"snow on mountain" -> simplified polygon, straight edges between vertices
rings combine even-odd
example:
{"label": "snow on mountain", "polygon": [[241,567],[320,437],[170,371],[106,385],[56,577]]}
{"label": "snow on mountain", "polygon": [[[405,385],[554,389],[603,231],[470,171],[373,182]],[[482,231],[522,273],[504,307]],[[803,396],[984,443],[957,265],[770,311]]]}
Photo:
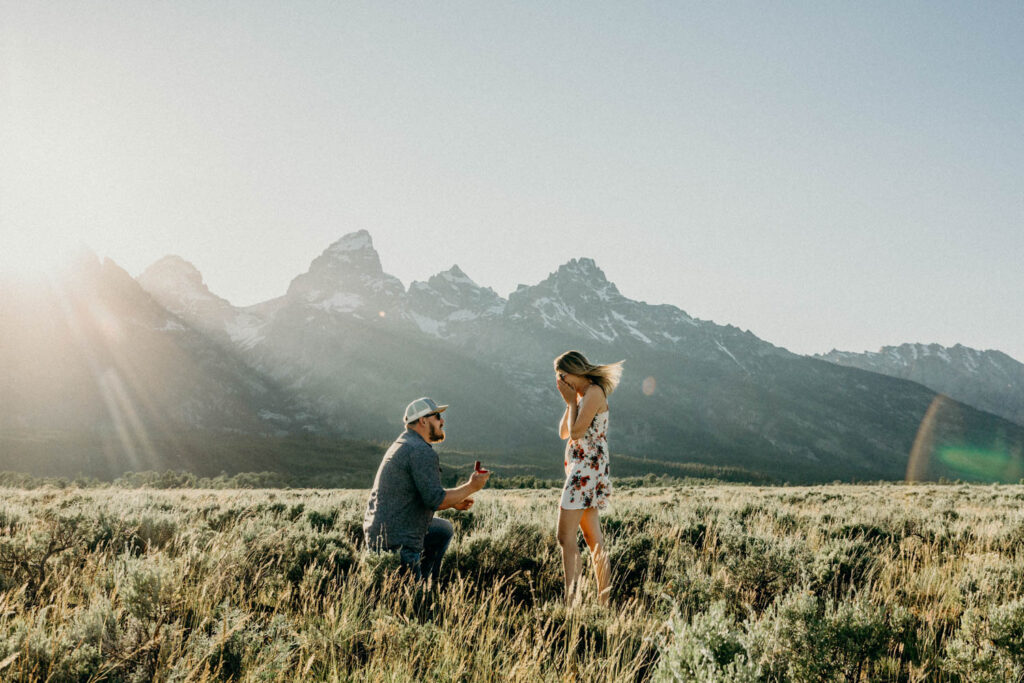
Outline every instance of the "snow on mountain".
{"label": "snow on mountain", "polygon": [[982,351],[958,344],[950,348],[937,344],[906,343],[898,346],[885,346],[877,352],[854,353],[835,350],[816,357],[841,365],[858,368],[917,382],[957,400],[1024,425],[1024,365],[1002,352],[990,350]]}
{"label": "snow on mountain", "polygon": [[225,338],[244,348],[250,348],[261,340],[261,330],[265,322],[265,317],[245,309],[234,308],[228,301],[211,292],[206,285],[200,272],[193,264],[178,256],[170,255],[159,260],[146,269],[136,280],[163,307],[179,316],[198,329],[217,338]]}
{"label": "snow on mountain", "polygon": [[510,319],[531,322],[544,328],[592,340],[599,343],[627,348],[639,345],[655,350],[671,351],[685,348],[690,353],[699,353],[710,359],[745,366],[736,355],[759,356],[786,352],[732,326],[723,326],[693,318],[684,311],[671,305],[652,305],[624,297],[591,258],[570,260],[538,285],[532,286],[521,285],[509,298],[507,313]]}
{"label": "snow on mountain", "polygon": [[308,272],[295,278],[290,285],[286,297],[292,302],[329,312],[348,314],[365,319],[390,315],[400,311],[405,290],[398,278],[385,273],[368,231],[362,230],[347,235],[331,245],[311,263]]}
{"label": "snow on mountain", "polygon": [[499,316],[504,313],[507,302],[491,289],[477,284],[456,265],[450,269],[431,277],[427,282],[416,281],[410,285],[405,306],[405,315],[415,323],[425,333],[442,338],[449,336],[454,328],[460,325]]}
{"label": "snow on mountain", "polygon": [[[901,477],[905,455],[935,394],[919,384],[894,380],[791,353],[736,327],[696,319],[673,305],[653,305],[625,297],[590,257],[570,260],[536,285],[522,285],[505,299],[455,266],[405,289],[397,278],[384,272],[368,232],[360,231],[343,236],[312,261],[309,271],[293,279],[286,296],[240,310],[206,291],[200,276],[178,263],[164,264],[174,277],[156,269],[145,280],[155,296],[196,329],[219,330],[251,366],[314,407],[332,429],[361,438],[384,439],[394,435],[394,417],[411,395],[438,395],[453,404],[451,446],[525,452],[558,442],[550,416],[561,408],[551,382],[551,359],[568,348],[581,349],[597,363],[627,358],[627,372],[614,400],[621,425],[616,448],[627,454],[742,466],[789,477]],[[925,360],[979,374],[999,359],[972,350],[914,346],[878,355],[906,367],[921,367]],[[1019,434],[993,415],[957,415],[944,422],[941,434],[962,441],[1003,433],[1010,444]],[[482,400],[500,386],[503,402]]]}

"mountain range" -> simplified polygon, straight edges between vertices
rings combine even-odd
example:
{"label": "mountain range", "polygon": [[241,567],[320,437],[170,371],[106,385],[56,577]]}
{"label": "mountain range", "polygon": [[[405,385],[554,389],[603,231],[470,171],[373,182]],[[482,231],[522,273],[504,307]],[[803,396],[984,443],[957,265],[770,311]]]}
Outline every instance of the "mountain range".
{"label": "mountain range", "polygon": [[[799,356],[735,327],[697,319],[675,306],[650,304],[625,298],[591,258],[573,259],[536,285],[521,285],[506,298],[474,281],[458,265],[407,287],[383,269],[367,231],[348,234],[324,250],[278,299],[238,308],[208,290],[200,273],[183,258],[168,255],[134,279],[111,262],[85,258],[63,284],[46,290],[6,287],[0,300],[0,358],[9,399],[0,412],[0,426],[25,441],[72,428],[96,436],[102,457],[120,467],[135,460],[201,467],[204,438],[218,441],[220,454],[242,469],[254,438],[261,444],[317,438],[319,444],[346,438],[385,444],[399,432],[401,410],[410,399],[428,394],[450,405],[445,453],[482,452],[500,470],[559,476],[562,444],[555,431],[563,404],[554,388],[552,360],[565,349],[579,349],[596,363],[626,359],[624,380],[612,397],[611,445],[617,474],[677,473],[711,466],[759,480],[800,481],[903,479],[913,452],[919,461],[914,476],[1014,480],[1020,477],[1024,435],[1018,413],[993,413],[1000,396],[981,382],[968,394],[941,396],[930,375],[899,376],[883,367],[853,367],[852,355]],[[274,466],[273,450],[262,446],[261,465]],[[232,434],[249,446],[233,448],[224,440]],[[1019,375],[1006,375],[1011,389],[1020,390]],[[174,439],[192,444],[174,451]],[[976,351],[972,362],[991,363]]]}
{"label": "mountain range", "polygon": [[946,347],[936,344],[903,344],[899,346],[885,346],[877,352],[853,353],[834,350],[816,357],[845,366],[858,368],[917,382],[956,400],[1024,425],[1024,364],[999,351],[989,350],[981,351],[960,345]]}

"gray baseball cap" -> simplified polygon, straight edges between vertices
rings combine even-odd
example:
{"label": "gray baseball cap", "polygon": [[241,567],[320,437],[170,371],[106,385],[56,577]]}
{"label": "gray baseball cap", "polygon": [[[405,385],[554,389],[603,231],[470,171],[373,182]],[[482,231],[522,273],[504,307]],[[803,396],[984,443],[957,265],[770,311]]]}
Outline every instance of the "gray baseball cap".
{"label": "gray baseball cap", "polygon": [[409,424],[423,417],[432,413],[440,413],[445,411],[449,405],[439,405],[432,399],[428,397],[422,397],[413,401],[406,407],[403,420],[404,424]]}

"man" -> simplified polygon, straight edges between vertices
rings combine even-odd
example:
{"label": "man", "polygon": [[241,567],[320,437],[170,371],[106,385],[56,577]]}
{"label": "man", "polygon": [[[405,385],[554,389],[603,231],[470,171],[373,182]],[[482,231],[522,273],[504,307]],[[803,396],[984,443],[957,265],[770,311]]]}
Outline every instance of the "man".
{"label": "man", "polygon": [[433,517],[435,511],[450,508],[467,511],[473,504],[472,494],[483,488],[490,476],[487,471],[475,471],[467,482],[453,489],[444,489],[441,484],[438,457],[431,444],[442,442],[445,438],[443,413],[448,405],[438,405],[431,398],[423,397],[412,402],[406,407],[403,419],[406,429],[387,450],[377,472],[364,517],[364,533],[368,548],[375,551],[389,550],[398,552],[402,564],[408,566],[418,578],[430,577],[436,585],[442,559],[453,535],[453,526],[448,520]]}

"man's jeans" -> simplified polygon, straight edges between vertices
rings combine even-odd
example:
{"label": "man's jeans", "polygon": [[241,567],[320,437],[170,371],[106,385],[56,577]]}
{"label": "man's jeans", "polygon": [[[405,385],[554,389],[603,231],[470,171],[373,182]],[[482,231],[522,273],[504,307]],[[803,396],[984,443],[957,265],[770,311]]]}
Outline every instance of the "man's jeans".
{"label": "man's jeans", "polygon": [[430,577],[436,586],[438,582],[440,569],[443,557],[452,539],[454,531],[452,524],[448,520],[440,518],[433,518],[425,535],[422,552],[411,550],[406,547],[399,547],[398,552],[402,565],[412,570],[417,579],[424,579]]}

